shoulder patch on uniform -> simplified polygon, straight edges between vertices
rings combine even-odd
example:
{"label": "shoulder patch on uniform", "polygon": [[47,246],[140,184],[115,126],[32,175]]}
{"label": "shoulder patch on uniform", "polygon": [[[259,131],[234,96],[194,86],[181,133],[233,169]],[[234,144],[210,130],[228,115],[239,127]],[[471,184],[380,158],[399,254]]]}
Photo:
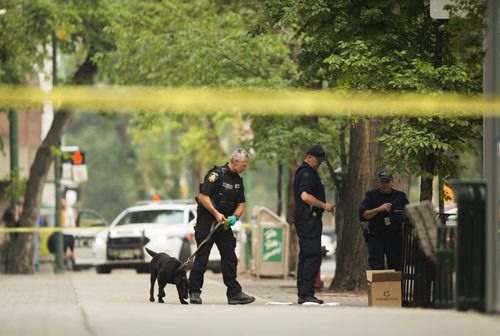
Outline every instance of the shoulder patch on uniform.
{"label": "shoulder patch on uniform", "polygon": [[219,177],[218,173],[214,172],[212,172],[208,177],[208,181],[212,182],[212,183],[216,181]]}

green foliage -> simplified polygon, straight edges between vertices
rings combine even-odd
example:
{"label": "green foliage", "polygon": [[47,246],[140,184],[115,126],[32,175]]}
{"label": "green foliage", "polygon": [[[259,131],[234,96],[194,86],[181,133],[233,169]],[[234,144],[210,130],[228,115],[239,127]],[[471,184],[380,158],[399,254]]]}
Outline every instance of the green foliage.
{"label": "green foliage", "polygon": [[[373,92],[403,91],[436,94],[447,91],[473,94],[481,92],[482,38],[484,31],[484,2],[472,0],[460,0],[454,6],[453,13],[468,12],[464,18],[453,15],[449,23],[437,22],[430,18],[428,1],[397,0],[371,1],[354,0],[348,1],[323,0],[312,3],[300,0],[263,0],[262,4],[266,10],[267,18],[273,27],[293,27],[301,44],[298,58],[302,85],[313,87],[325,82],[334,89]],[[421,176],[430,177],[437,174],[447,177],[456,175],[460,153],[471,149],[471,144],[481,135],[477,120],[443,118],[405,118],[404,122],[399,119],[388,119],[381,140],[386,146],[385,163],[398,170],[411,172]]]}
{"label": "green foliage", "polygon": [[[295,65],[289,57],[288,36],[280,33],[258,34],[254,31],[260,20],[252,2],[199,1],[192,2],[176,1],[144,1],[121,3],[106,1],[111,22],[104,30],[104,34],[116,44],[114,50],[98,53],[95,58],[103,81],[115,84],[138,85],[176,86],[256,87],[275,88],[288,86],[297,76]],[[225,162],[232,149],[239,145],[246,123],[246,116],[217,114],[210,116],[186,115],[178,116],[155,114],[146,111],[135,117],[130,131],[135,145],[142,149],[137,152],[141,159],[141,170],[149,172],[143,178],[157,190],[164,190],[167,195],[178,194],[178,185],[166,181],[178,181],[184,171],[181,167],[188,166],[201,175],[208,167]]]}
{"label": "green foliage", "polygon": [[60,49],[67,52],[72,52],[88,44],[90,37],[89,20],[98,17],[95,13],[99,1],[54,0],[25,1],[21,0],[4,0],[1,6],[5,10],[5,14],[0,15],[0,84],[23,84],[31,77],[35,76],[43,67],[43,63],[52,53],[51,47],[53,33],[57,40]]}
{"label": "green foliage", "polygon": [[330,118],[304,117],[290,117],[269,116],[252,119],[252,126],[254,130],[254,138],[249,143],[256,152],[256,158],[265,160],[270,163],[276,162],[283,164],[288,164],[291,158],[295,158],[299,160],[303,157],[306,150],[311,144],[321,144],[326,149],[333,150],[331,145],[337,143],[338,132],[334,132],[339,123]]}
{"label": "green foliage", "polygon": [[352,89],[360,91],[388,91],[429,93],[436,93],[448,91],[467,93],[477,92],[477,83],[472,80],[466,70],[466,65],[461,63],[436,68],[432,63],[418,58],[408,59],[408,51],[391,51],[382,55],[375,53],[375,48],[366,42],[358,40],[350,42],[339,41],[338,46],[338,51],[325,59],[324,63],[328,64],[329,80],[333,87],[347,90]]}
{"label": "green foliage", "polygon": [[81,149],[86,152],[86,161],[89,177],[88,181],[81,185],[81,200],[78,205],[79,208],[90,208],[97,211],[110,221],[121,211],[139,199],[144,199],[146,193],[143,187],[143,183],[137,179],[138,174],[137,155],[126,136],[125,130],[131,117],[121,114],[111,115],[102,115],[95,113],[76,113],[65,135],[65,144],[70,145],[79,145]]}
{"label": "green foliage", "polygon": [[384,161],[396,170],[428,178],[432,178],[438,175],[446,179],[457,176],[457,171],[462,167],[459,163],[460,153],[474,150],[473,142],[481,137],[481,124],[479,120],[474,120],[455,118],[412,118],[406,120],[392,119],[387,122],[384,127],[387,133],[378,138],[385,145]]}
{"label": "green foliage", "polygon": [[294,67],[289,59],[285,36],[277,34],[253,35],[248,33],[256,22],[256,13],[251,7],[241,6],[234,10],[219,7],[212,1],[205,0],[196,2],[174,1],[141,1],[124,4],[115,4],[120,9],[111,7],[113,16],[108,27],[104,30],[116,43],[116,49],[111,52],[99,55],[96,59],[102,68],[102,77],[116,84],[132,84],[166,86],[171,85],[247,87],[251,86],[278,87],[283,85],[294,76]]}
{"label": "green foliage", "polygon": [[49,1],[31,1],[12,0],[8,1],[2,1],[2,7],[5,11],[4,15],[0,15],[0,83],[5,84],[15,84],[24,83],[26,74],[33,74],[36,66],[41,66],[46,52],[44,48],[50,40],[51,33],[53,29],[54,16],[53,7]]}
{"label": "green foliage", "polygon": [[3,192],[6,198],[14,198],[19,199],[23,197],[25,193],[26,188],[27,180],[26,178],[20,178],[19,175],[19,167],[16,172],[12,175],[5,176],[4,178],[0,179],[0,182],[6,182],[11,181],[5,188]]}
{"label": "green foliage", "polygon": [[[483,74],[482,64],[483,66],[484,51],[483,42],[486,29],[485,22],[487,2],[482,0],[455,0],[450,8],[451,12],[450,19],[443,28],[444,32],[449,38],[449,45],[450,52],[455,59],[466,65],[471,78],[477,83],[481,83]],[[475,90],[480,92],[480,86]]]}

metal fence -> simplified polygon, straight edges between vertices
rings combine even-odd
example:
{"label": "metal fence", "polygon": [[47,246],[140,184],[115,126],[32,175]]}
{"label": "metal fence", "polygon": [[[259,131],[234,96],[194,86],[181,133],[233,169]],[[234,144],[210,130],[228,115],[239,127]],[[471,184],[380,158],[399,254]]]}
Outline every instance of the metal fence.
{"label": "metal fence", "polygon": [[450,214],[439,214],[438,241],[437,257],[435,262],[429,259],[423,252],[414,227],[410,221],[406,220],[403,230],[402,263],[402,305],[405,307],[420,307],[453,308],[455,305],[455,280],[456,276],[455,263],[456,228],[452,226],[447,226],[446,222]]}

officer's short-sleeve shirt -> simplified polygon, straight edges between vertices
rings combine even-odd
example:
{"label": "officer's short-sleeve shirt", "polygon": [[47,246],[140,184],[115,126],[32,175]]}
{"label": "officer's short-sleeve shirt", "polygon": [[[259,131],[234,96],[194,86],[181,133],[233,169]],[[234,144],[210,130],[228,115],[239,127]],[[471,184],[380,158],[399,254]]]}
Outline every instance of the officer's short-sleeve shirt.
{"label": "officer's short-sleeve shirt", "polygon": [[[303,203],[301,196],[302,192],[306,192],[324,203],[326,200],[325,190],[322,182],[317,172],[312,168],[305,162],[297,169],[294,179],[294,188],[295,200],[296,204]],[[323,209],[317,209],[320,211]]]}
{"label": "officer's short-sleeve shirt", "polygon": [[303,169],[300,175],[300,178],[298,188],[298,195],[302,194],[302,192],[306,192],[313,195],[313,191],[316,184],[316,177],[314,173],[309,169]]}
{"label": "officer's short-sleeve shirt", "polygon": [[[360,221],[368,221],[370,230],[377,232],[391,230],[397,230],[401,228],[403,217],[402,211],[409,202],[404,192],[394,189],[393,188],[389,194],[384,194],[379,191],[379,189],[374,189],[367,192],[365,197],[361,203],[359,210],[359,217]],[[385,203],[392,203],[392,211],[388,213],[384,212],[378,213],[368,220],[363,217],[363,213],[367,210],[373,209]],[[384,218],[389,216],[391,225],[386,225]],[[398,212],[393,211],[398,209]]]}
{"label": "officer's short-sleeve shirt", "polygon": [[222,212],[225,215],[231,215],[238,203],[245,203],[244,185],[243,180],[239,174],[231,171],[227,164],[224,166],[215,168],[206,175],[200,191],[211,198],[217,210]]}
{"label": "officer's short-sleeve shirt", "polygon": [[223,173],[213,170],[208,174],[206,175],[202,186],[201,191],[204,194],[208,196],[212,196],[220,182],[219,179],[222,174]]}

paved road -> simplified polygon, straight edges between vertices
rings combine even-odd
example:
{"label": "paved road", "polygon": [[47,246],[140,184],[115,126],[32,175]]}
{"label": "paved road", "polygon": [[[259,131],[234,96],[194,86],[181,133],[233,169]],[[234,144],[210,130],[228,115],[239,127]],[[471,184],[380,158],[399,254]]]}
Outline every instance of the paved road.
{"label": "paved road", "polygon": [[142,335],[309,335],[479,335],[484,336],[500,334],[500,317],[471,313],[462,313],[448,310],[400,309],[377,309],[366,307],[366,295],[326,294],[320,295],[328,301],[341,303],[339,307],[317,307],[266,305],[268,301],[296,301],[294,281],[270,279],[257,280],[250,277],[240,277],[244,290],[259,297],[254,304],[243,306],[230,306],[226,304],[225,290],[219,275],[209,274],[203,293],[204,305],[179,305],[174,287],[168,284],[166,304],[148,302],[148,275],[126,271],[115,271],[109,275],[98,275],[91,271],[78,272],[55,275],[48,273],[31,276],[0,276],[0,335],[34,335],[39,336],[76,335]]}

